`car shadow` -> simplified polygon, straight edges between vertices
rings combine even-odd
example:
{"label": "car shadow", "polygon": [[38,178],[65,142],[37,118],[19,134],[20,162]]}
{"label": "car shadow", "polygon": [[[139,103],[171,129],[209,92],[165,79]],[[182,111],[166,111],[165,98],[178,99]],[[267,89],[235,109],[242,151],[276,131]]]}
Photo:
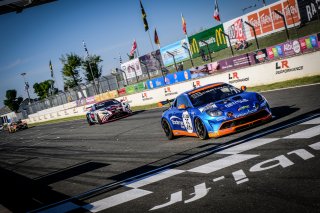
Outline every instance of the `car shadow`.
{"label": "car shadow", "polygon": [[71,199],[79,205],[83,205],[88,204],[78,200],[73,199],[68,195],[64,194],[57,191],[53,190],[50,184],[58,182],[73,177],[104,167],[111,165],[102,163],[86,161],[43,176],[33,179],[27,177],[13,171],[0,167],[0,171],[1,177],[0,186],[1,190],[0,197],[0,203],[9,210],[13,212],[27,212],[41,207],[47,205],[58,202],[62,200],[66,200]]}

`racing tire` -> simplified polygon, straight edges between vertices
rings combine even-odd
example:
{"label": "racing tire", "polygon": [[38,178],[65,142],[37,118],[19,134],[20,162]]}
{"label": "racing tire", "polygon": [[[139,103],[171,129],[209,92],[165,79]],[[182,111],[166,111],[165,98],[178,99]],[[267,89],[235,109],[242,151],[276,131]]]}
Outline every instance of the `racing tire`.
{"label": "racing tire", "polygon": [[196,118],[195,121],[195,126],[196,132],[198,136],[201,140],[205,140],[209,138],[208,133],[208,132],[205,126],[201,120],[200,118]]}
{"label": "racing tire", "polygon": [[90,127],[91,126],[95,124],[92,122],[91,121],[87,115],[87,121]]}
{"label": "racing tire", "polygon": [[97,116],[97,120],[100,125],[103,124],[103,123],[100,117],[99,116],[98,114]]}
{"label": "racing tire", "polygon": [[174,136],[170,125],[166,119],[163,119],[161,122],[162,127],[168,139],[171,140],[175,138]]}

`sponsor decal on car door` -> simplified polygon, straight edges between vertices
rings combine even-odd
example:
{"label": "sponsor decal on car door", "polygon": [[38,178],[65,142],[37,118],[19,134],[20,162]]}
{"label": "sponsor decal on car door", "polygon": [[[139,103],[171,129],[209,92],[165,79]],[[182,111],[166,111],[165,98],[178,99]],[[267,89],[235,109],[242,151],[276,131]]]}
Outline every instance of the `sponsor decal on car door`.
{"label": "sponsor decal on car door", "polygon": [[186,129],[189,133],[193,133],[193,127],[191,118],[189,113],[187,112],[189,111],[185,111],[182,113],[182,117],[184,125]]}

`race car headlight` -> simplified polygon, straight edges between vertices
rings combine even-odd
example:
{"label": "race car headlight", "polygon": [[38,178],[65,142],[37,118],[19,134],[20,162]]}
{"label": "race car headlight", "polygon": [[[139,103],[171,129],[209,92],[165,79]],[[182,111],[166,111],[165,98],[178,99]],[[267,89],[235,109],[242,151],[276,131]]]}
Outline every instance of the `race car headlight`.
{"label": "race car headlight", "polygon": [[209,116],[214,117],[222,116],[223,114],[223,112],[219,110],[214,110],[210,109],[212,110],[207,110],[206,112]]}

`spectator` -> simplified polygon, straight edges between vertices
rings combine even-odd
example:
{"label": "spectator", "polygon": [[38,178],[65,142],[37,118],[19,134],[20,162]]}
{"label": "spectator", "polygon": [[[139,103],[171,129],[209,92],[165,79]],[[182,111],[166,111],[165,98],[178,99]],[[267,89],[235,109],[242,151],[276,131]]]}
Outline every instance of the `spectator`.
{"label": "spectator", "polygon": [[244,49],[248,47],[248,42],[246,40],[242,40],[242,49]]}
{"label": "spectator", "polygon": [[182,61],[179,65],[178,70],[179,71],[183,71],[184,70],[183,63]]}
{"label": "spectator", "polygon": [[205,51],[202,49],[200,49],[200,54],[202,58],[203,61],[206,61]]}

